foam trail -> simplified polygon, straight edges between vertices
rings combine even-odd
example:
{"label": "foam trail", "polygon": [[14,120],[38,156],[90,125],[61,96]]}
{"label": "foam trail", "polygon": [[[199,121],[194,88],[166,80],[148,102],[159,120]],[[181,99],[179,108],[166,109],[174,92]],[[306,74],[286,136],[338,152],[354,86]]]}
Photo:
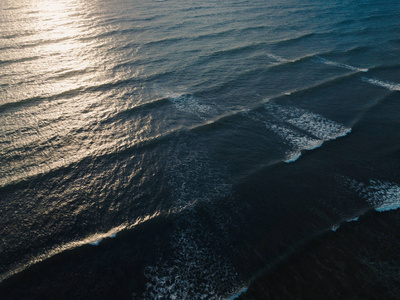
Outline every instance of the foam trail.
{"label": "foam trail", "polygon": [[266,56],[279,62],[287,62],[288,60],[284,58],[270,53],[266,53]]}
{"label": "foam trail", "polygon": [[386,88],[393,91],[400,91],[400,84],[396,83],[388,82],[381,81],[373,78],[369,78],[364,77],[360,78],[364,81],[374,85]]}
{"label": "foam trail", "polygon": [[292,119],[288,119],[288,123],[289,123],[299,128],[304,130],[309,133],[324,141],[335,139],[347,135],[352,129],[347,128],[340,124],[330,120],[324,118],[318,115],[311,113],[305,113],[300,116]]}
{"label": "foam trail", "polygon": [[333,66],[350,70],[360,72],[368,72],[368,68],[360,68],[345,64],[333,61],[317,56],[316,55],[316,59],[311,60],[314,62],[315,62]]}
{"label": "foam trail", "polygon": [[247,112],[243,114],[255,121],[263,122],[268,129],[284,140],[284,143],[289,145],[293,150],[286,153],[285,163],[290,163],[296,161],[301,155],[301,151],[306,150],[312,150],[318,148],[326,141],[338,138],[346,135],[352,130],[332,120],[327,119],[320,115],[304,110],[298,108],[278,105],[272,102],[267,102],[264,107],[268,114],[272,116],[272,123],[271,117],[267,118],[259,113],[251,114]]}
{"label": "foam trail", "polygon": [[207,119],[207,117],[217,114],[217,110],[213,107],[202,103],[193,95],[189,93],[179,93],[168,91],[163,88],[155,87],[158,94],[159,94],[163,97],[169,98],[168,99],[176,109],[183,112],[187,112],[195,115],[203,119]]}
{"label": "foam trail", "polygon": [[355,222],[359,220],[359,216],[356,217],[351,219],[349,219],[345,222]]}
{"label": "foam trail", "polygon": [[288,155],[285,161],[283,162],[287,163],[291,163],[294,162],[301,157],[301,151],[297,151],[299,152],[295,152],[288,154]]}
{"label": "foam trail", "polygon": [[[226,258],[216,252],[210,245],[213,244],[208,231],[204,231],[201,224],[197,223],[195,219],[188,219],[183,225],[176,229],[172,244],[172,248],[173,252],[169,260],[161,260],[152,265],[148,265],[145,269],[145,275],[149,282],[147,283],[143,298],[148,299],[222,299],[226,295],[232,294],[233,290],[232,286],[242,286],[243,284],[235,270]],[[226,282],[222,287],[221,282]]]}
{"label": "foam trail", "polygon": [[117,233],[113,233],[115,234],[112,234],[103,238],[101,238],[92,242],[88,243],[94,246],[98,246],[105,238],[115,238],[117,235]]}
{"label": "foam trail", "polygon": [[393,210],[400,208],[400,186],[395,183],[380,181],[371,180],[369,185],[366,190],[368,197],[368,202],[375,206],[375,210],[380,211],[378,212]]}
{"label": "foam trail", "polygon": [[246,287],[244,288],[238,292],[230,298],[229,299],[229,300],[233,300],[238,299],[240,295],[246,292],[247,292],[248,288],[249,287]]}
{"label": "foam trail", "polygon": [[155,212],[154,214],[145,216],[137,219],[133,224],[122,224],[112,229],[105,233],[97,233],[86,238],[82,240],[74,241],[68,243],[54,248],[34,258],[27,262],[18,265],[10,271],[0,274],[0,282],[1,282],[12,276],[21,272],[34,265],[52,257],[60,253],[86,245],[90,244],[96,246],[100,244],[103,239],[108,238],[112,238],[116,237],[118,233],[122,231],[131,229],[140,224],[156,217],[160,215],[160,212]]}
{"label": "foam trail", "polygon": [[[290,163],[296,161],[301,155],[301,150],[312,150],[317,148],[321,146],[324,141],[320,139],[306,134],[307,133],[302,132],[291,125],[287,124],[287,118],[278,118],[281,122],[283,119],[283,123],[272,123],[265,120],[265,116],[258,113],[254,114],[245,113],[245,115],[255,121],[264,122],[266,128],[273,132],[273,133],[277,135],[287,144],[293,149],[286,153],[286,158],[285,162]],[[273,106],[278,107],[278,104]]]}
{"label": "foam trail", "polygon": [[[340,228],[340,224],[335,224],[337,225],[333,225],[331,228],[332,231],[336,232],[338,228],[339,229]],[[357,217],[346,220],[345,222],[355,222],[359,220],[359,216],[357,216]]]}
{"label": "foam trail", "polygon": [[[267,103],[264,107],[268,112],[274,115],[285,122],[304,131],[322,141],[332,140],[346,135],[351,132],[351,128],[348,128],[334,121],[328,119],[322,116],[308,111],[293,107],[286,107],[282,106],[272,103]],[[321,145],[315,145],[316,147]]]}
{"label": "foam trail", "polygon": [[206,114],[211,114],[216,112],[216,110],[210,106],[208,105],[201,104],[194,96],[189,94],[190,95],[186,95],[170,96],[168,98],[169,100],[178,110],[183,111],[189,112],[195,114],[201,113]]}
{"label": "foam trail", "polygon": [[348,178],[345,178],[345,184],[355,191],[370,204],[373,206],[376,211],[381,212],[385,211],[396,210],[400,208],[400,186],[396,183],[384,181],[374,180],[370,180],[368,185],[364,184]]}
{"label": "foam trail", "polygon": [[311,150],[319,147],[322,145],[323,141],[304,135],[299,132],[289,128],[284,125],[280,126],[273,124],[265,123],[267,128],[279,136],[287,142],[294,150],[293,152],[287,153],[287,158],[284,162],[289,163],[296,161],[301,155],[301,150]]}
{"label": "foam trail", "polygon": [[279,126],[275,124],[270,124],[266,123],[266,127],[275,133],[289,142],[294,148],[298,149],[307,150],[311,150],[321,146],[322,142],[322,141],[302,134],[285,126]]}

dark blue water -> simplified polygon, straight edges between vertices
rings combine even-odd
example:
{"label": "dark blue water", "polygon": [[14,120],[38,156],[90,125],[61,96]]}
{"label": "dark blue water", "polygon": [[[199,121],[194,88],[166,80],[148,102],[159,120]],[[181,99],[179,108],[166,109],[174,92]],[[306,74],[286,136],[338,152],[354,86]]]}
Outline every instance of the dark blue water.
{"label": "dark blue water", "polygon": [[[396,1],[294,1],[174,1],[5,0],[0,6],[0,293],[6,299],[166,299],[279,299],[398,298],[400,259],[395,255],[400,249],[398,239],[400,195],[400,4]],[[333,278],[318,270],[321,264],[335,274]],[[307,274],[320,274],[305,278],[300,260],[308,267]],[[328,287],[316,293],[307,287],[321,285]],[[333,248],[340,251],[333,256],[329,251]],[[360,283],[366,286],[360,295]]]}

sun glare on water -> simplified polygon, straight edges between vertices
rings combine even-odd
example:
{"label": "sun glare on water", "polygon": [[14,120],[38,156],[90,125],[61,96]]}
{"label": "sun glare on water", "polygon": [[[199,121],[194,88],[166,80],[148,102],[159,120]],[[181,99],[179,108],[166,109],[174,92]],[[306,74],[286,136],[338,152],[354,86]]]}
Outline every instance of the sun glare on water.
{"label": "sun glare on water", "polygon": [[[107,49],[113,45],[111,40],[91,38],[102,34],[101,27],[96,25],[103,20],[96,16],[97,9],[95,5],[96,1],[76,0],[65,1],[57,0],[18,1],[6,3],[8,9],[4,10],[4,23],[0,25],[0,30],[3,43],[2,60],[16,62],[4,65],[2,71],[4,75],[2,80],[8,86],[0,95],[0,104],[28,103],[29,105],[21,106],[19,110],[4,116],[0,125],[10,131],[20,131],[22,124],[26,129],[18,140],[12,141],[13,147],[22,147],[67,136],[77,128],[86,128],[98,112],[92,107],[101,107],[101,94],[82,93],[92,88],[104,84],[113,79],[105,68],[106,57],[110,57]],[[34,165],[29,165],[29,156],[22,165],[8,165],[7,170],[19,170],[10,179],[6,176],[0,180],[0,185],[4,182],[17,180],[21,177],[34,175],[78,160],[98,150],[90,139],[81,140],[77,136],[69,139],[67,148],[47,147]],[[98,110],[109,109],[106,105]]]}

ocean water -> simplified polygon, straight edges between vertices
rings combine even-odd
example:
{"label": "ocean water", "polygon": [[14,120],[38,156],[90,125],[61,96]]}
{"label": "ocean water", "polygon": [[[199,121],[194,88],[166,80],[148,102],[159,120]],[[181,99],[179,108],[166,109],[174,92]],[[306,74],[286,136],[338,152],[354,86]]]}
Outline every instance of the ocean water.
{"label": "ocean water", "polygon": [[347,299],[400,299],[400,238],[400,113],[400,5],[398,1],[358,0],[204,1],[96,0],[2,0],[0,6],[0,299]]}

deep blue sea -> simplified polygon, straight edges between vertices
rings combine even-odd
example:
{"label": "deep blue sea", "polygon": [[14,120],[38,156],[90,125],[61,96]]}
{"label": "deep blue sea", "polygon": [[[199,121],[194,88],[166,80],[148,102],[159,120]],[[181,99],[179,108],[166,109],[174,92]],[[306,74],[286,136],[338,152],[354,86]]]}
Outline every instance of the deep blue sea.
{"label": "deep blue sea", "polygon": [[0,0],[0,299],[400,299],[400,2],[396,0],[186,0]]}

